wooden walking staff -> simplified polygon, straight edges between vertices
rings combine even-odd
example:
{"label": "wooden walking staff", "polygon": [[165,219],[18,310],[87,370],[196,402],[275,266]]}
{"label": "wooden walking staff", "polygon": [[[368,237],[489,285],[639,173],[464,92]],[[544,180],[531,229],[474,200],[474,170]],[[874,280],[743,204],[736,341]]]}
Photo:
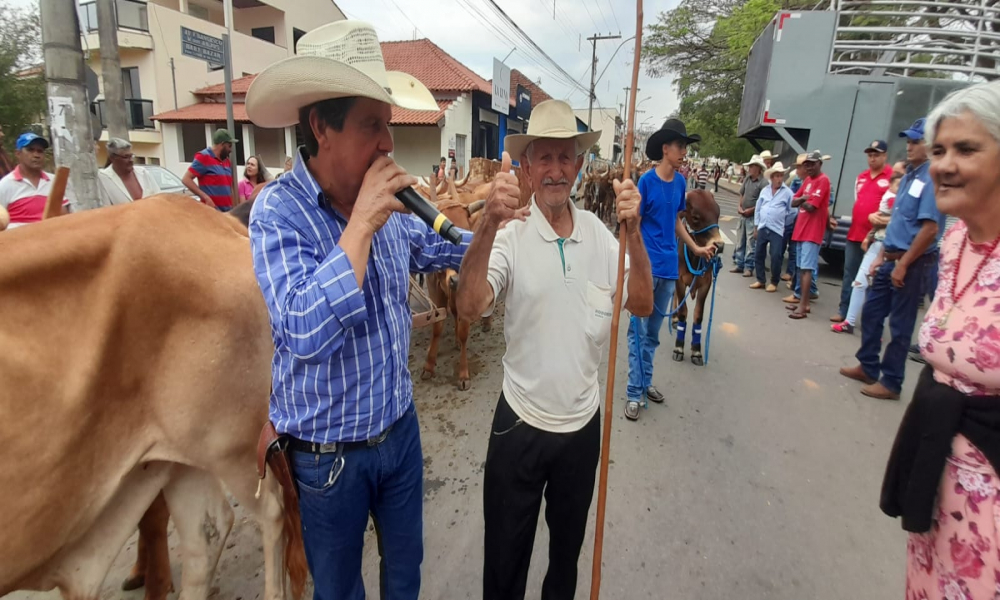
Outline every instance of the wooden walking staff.
{"label": "wooden walking staff", "polygon": [[[591,593],[590,600],[598,600],[600,596],[601,575],[604,527],[607,495],[611,431],[619,321],[622,309],[627,233],[627,224],[623,222],[620,227],[618,264],[615,299],[612,317],[611,332],[601,454],[592,574]],[[623,180],[630,178],[634,140],[634,121],[637,94],[633,93],[629,101]],[[637,0],[635,45],[632,76],[631,89],[637,90],[643,22],[642,0]]]}

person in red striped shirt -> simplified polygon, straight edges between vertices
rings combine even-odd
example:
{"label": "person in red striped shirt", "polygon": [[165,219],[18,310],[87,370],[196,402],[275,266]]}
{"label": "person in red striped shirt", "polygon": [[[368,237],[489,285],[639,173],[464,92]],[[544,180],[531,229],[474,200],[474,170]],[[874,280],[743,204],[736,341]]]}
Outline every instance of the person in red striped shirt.
{"label": "person in red striped shirt", "polygon": [[212,146],[197,153],[182,180],[186,187],[207,205],[226,213],[233,208],[232,185],[233,180],[231,163],[229,158],[233,144],[238,142],[227,129],[217,129],[213,135]]}
{"label": "person in red striped shirt", "polygon": [[[48,195],[51,188],[53,175],[44,171],[46,152],[50,145],[46,139],[31,132],[27,132],[18,137],[15,148],[18,165],[9,173],[0,180],[0,207],[4,208],[8,214],[9,223],[8,228],[12,228],[41,221],[43,216]],[[64,198],[62,211],[67,212],[69,200]]]}

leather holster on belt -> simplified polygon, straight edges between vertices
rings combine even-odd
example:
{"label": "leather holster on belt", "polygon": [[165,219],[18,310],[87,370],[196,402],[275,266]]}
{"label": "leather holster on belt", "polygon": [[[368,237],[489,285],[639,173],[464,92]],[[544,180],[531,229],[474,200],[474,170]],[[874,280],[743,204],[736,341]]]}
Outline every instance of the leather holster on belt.
{"label": "leather holster on belt", "polygon": [[266,467],[270,465],[272,471],[281,487],[286,500],[297,500],[297,487],[293,479],[291,466],[286,451],[287,445],[284,436],[278,434],[273,424],[269,420],[262,429],[258,442],[257,455],[257,472],[260,480],[264,479],[267,471]]}

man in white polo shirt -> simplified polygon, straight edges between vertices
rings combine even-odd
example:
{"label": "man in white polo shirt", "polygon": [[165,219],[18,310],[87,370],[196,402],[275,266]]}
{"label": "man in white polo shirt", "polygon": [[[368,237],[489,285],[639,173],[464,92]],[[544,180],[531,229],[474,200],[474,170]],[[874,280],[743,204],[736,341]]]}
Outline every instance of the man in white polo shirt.
{"label": "man in white polo shirt", "polygon": [[[484,600],[518,600],[524,598],[529,563],[543,493],[546,501],[546,520],[550,533],[549,567],[540,594],[544,600],[573,599],[577,583],[577,566],[591,503],[600,448],[600,409],[599,366],[610,336],[617,271],[618,242],[604,224],[590,212],[578,210],[570,199],[570,190],[583,163],[582,153],[596,142],[601,132],[578,133],[573,111],[564,101],[550,100],[539,104],[533,111],[527,134],[510,135],[504,140],[510,155],[518,156],[534,192],[528,217],[497,230],[518,192],[517,178],[509,173],[510,157],[504,153],[504,168],[487,203],[485,215],[463,260],[456,300],[460,316],[471,319],[492,313],[497,298],[505,300],[504,330],[506,343],[503,388],[494,417],[485,466],[484,499],[485,533]],[[649,260],[639,230],[639,194],[632,181],[614,182],[618,219],[628,224],[625,308],[639,316],[648,316],[653,308],[652,278]]]}

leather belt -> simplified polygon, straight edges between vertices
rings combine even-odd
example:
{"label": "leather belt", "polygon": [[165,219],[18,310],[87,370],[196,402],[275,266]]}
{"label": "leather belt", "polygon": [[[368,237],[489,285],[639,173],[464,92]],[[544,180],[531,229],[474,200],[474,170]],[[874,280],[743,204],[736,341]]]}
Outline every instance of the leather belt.
{"label": "leather belt", "polygon": [[394,424],[377,436],[366,440],[351,442],[339,442],[319,443],[309,442],[288,436],[288,448],[295,451],[316,454],[323,454],[336,453],[339,445],[344,450],[371,447],[379,445],[386,440]]}
{"label": "leather belt", "polygon": [[893,262],[898,260],[905,255],[905,251],[893,251],[889,252],[884,252],[884,261],[889,262]]}

